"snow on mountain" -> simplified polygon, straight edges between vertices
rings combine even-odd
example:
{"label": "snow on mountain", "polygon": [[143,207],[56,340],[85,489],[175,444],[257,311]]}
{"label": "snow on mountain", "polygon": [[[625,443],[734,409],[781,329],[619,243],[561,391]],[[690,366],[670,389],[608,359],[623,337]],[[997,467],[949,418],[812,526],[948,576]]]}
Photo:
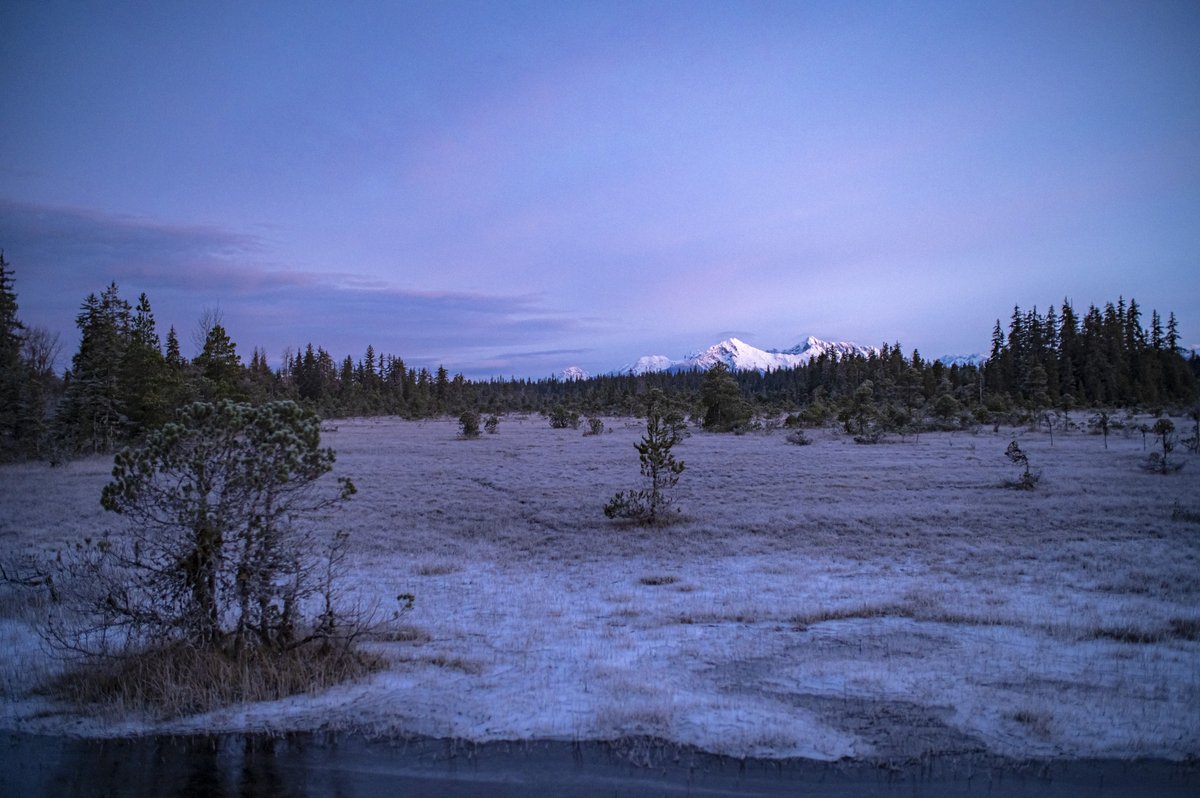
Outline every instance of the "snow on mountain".
{"label": "snow on mountain", "polygon": [[851,354],[867,356],[879,350],[847,342],[828,342],[811,336],[803,342],[787,350],[763,350],[734,337],[729,338],[677,361],[661,355],[646,356],[614,373],[638,375],[650,372],[668,371],[675,372],[695,369],[707,370],[718,362],[725,363],[731,370],[742,371],[754,370],[761,372],[803,365],[827,352],[839,357]]}
{"label": "snow on mountain", "polygon": [[650,355],[641,357],[633,363],[622,368],[613,373],[624,375],[638,375],[671,370],[674,366],[684,361],[678,361],[662,355]]}
{"label": "snow on mountain", "polygon": [[824,341],[810,335],[804,342],[783,352],[782,354],[800,355],[806,358],[805,362],[817,358],[826,353],[831,353],[840,357],[847,355],[854,354],[864,357],[879,353],[879,349],[875,347],[868,347],[849,342],[834,342]]}
{"label": "snow on mountain", "polygon": [[939,358],[939,362],[948,367],[956,365],[961,366],[980,366],[987,360],[986,356],[979,354],[971,354],[969,355],[949,355]]}
{"label": "snow on mountain", "polygon": [[586,380],[590,378],[589,374],[578,366],[570,366],[562,370],[559,378],[564,381]]}

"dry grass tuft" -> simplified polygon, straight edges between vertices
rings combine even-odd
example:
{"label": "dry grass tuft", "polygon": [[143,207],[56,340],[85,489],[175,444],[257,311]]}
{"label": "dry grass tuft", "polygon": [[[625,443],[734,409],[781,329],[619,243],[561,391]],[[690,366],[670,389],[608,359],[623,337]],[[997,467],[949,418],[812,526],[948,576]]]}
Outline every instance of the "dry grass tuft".
{"label": "dry grass tuft", "polygon": [[810,626],[826,622],[889,617],[904,618],[920,622],[967,626],[998,626],[1004,623],[997,618],[960,613],[946,610],[929,602],[912,603],[896,603],[865,604],[823,609],[788,618],[787,622],[797,631],[802,631]]}
{"label": "dry grass tuft", "polygon": [[671,575],[650,575],[639,578],[639,584],[646,586],[656,586],[671,585],[678,582],[678,577]]}
{"label": "dry grass tuft", "polygon": [[410,625],[396,625],[381,630],[371,635],[372,640],[382,642],[412,643],[419,645],[430,642],[433,638],[426,630]]}
{"label": "dry grass tuft", "polygon": [[465,659],[461,657],[451,657],[443,655],[436,655],[422,658],[415,661],[446,669],[457,670],[470,675],[481,675],[484,669],[481,663]]}
{"label": "dry grass tuft", "polygon": [[442,576],[451,574],[457,572],[461,569],[459,565],[451,562],[435,562],[420,564],[416,569],[416,574],[420,576]]}
{"label": "dry grass tuft", "polygon": [[1172,618],[1169,622],[1172,635],[1180,639],[1191,641],[1196,641],[1200,640],[1200,618]]}
{"label": "dry grass tuft", "polygon": [[176,644],[131,655],[93,662],[69,670],[46,686],[46,692],[70,702],[123,713],[132,710],[162,717],[180,717],[238,703],[277,700],[294,694],[312,694],[343,682],[357,679],[382,668],[381,658],[339,646],[322,652],[316,643],[271,656],[256,651],[235,659],[223,651]]}
{"label": "dry grass tuft", "polygon": [[1047,713],[1023,709],[1015,712],[1010,716],[1013,720],[1029,728],[1033,733],[1042,738],[1048,739],[1051,735],[1051,728],[1050,730],[1051,718]]}
{"label": "dry grass tuft", "polygon": [[1164,642],[1175,636],[1174,631],[1165,628],[1151,629],[1141,628],[1131,625],[1099,627],[1090,630],[1085,636],[1086,639],[1111,640],[1124,643],[1149,645]]}

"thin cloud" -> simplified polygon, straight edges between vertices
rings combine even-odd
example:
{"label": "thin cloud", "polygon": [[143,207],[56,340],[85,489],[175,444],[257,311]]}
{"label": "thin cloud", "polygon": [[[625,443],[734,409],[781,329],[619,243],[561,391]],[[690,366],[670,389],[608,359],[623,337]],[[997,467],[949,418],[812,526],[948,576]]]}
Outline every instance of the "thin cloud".
{"label": "thin cloud", "polygon": [[145,291],[151,299],[161,329],[173,325],[182,333],[190,329],[205,306],[219,307],[227,329],[244,350],[260,346],[273,358],[311,342],[339,357],[364,351],[367,344],[420,365],[441,363],[479,373],[479,368],[530,368],[554,371],[553,357],[584,351],[552,345],[582,334],[589,322],[548,308],[540,294],[490,295],[486,293],[412,290],[363,275],[297,271],[270,267],[268,247],[257,237],[213,227],[164,224],[134,217],[0,201],[0,244],[15,267],[22,316],[73,337],[71,325],[81,300],[115,281],[128,300]]}

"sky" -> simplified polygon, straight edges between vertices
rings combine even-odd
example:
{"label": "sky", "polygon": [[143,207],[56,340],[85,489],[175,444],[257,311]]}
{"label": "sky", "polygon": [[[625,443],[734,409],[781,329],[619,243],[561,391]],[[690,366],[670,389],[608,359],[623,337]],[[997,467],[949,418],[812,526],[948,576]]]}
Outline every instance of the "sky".
{"label": "sky", "polygon": [[374,350],[474,377],[545,377],[573,365],[600,374],[652,353],[679,358],[733,335],[762,348],[787,348],[811,336],[869,344],[896,341],[929,357],[987,351],[995,319],[1069,299],[1077,309],[1133,296],[1146,310],[1177,313],[1184,345],[1200,344],[1200,6],[1194,2],[576,2],[114,2],[10,0],[0,5],[0,246],[14,273],[22,321],[61,332],[66,360],[79,344],[74,319],[83,300],[115,281],[130,302],[146,292],[162,332],[174,325],[187,356],[202,314],[217,312],[245,358],[257,346],[274,362],[311,342],[340,358]]}

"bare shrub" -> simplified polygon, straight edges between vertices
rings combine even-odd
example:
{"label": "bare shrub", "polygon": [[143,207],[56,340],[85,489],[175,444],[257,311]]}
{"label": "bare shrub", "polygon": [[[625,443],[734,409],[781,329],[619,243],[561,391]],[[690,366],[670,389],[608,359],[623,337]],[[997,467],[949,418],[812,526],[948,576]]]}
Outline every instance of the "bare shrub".
{"label": "bare shrub", "polygon": [[603,420],[601,418],[594,416],[589,416],[587,419],[587,428],[583,434],[586,436],[593,436],[602,434],[605,428]]}
{"label": "bare shrub", "polygon": [[1011,480],[1004,483],[1006,487],[1024,490],[1033,490],[1040,479],[1040,473],[1032,473],[1027,455],[1021,450],[1016,440],[1012,439],[1005,452],[1005,456],[1014,464],[1023,468],[1023,472],[1017,480]]}
{"label": "bare shrub", "polygon": [[484,430],[489,434],[498,434],[499,417],[493,414],[488,416],[484,423]]}

